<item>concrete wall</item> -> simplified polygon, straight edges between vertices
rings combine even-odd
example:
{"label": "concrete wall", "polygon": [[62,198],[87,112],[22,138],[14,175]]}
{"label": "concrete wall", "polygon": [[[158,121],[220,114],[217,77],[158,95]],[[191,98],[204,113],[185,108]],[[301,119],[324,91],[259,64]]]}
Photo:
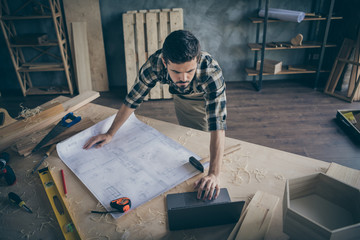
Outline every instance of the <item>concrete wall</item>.
{"label": "concrete wall", "polygon": [[[214,0],[172,0],[168,1],[154,0],[145,1],[131,0],[122,1],[112,0],[102,0],[100,3],[104,37],[106,52],[110,86],[121,86],[126,84],[125,71],[122,23],[122,13],[131,10],[173,8],[183,8],[184,12],[184,28],[193,32],[199,39],[202,45],[202,49],[208,52],[216,58],[222,67],[226,81],[238,81],[249,80],[244,70],[246,66],[252,66],[254,53],[249,50],[247,43],[255,41],[256,31],[256,25],[249,21],[248,17],[255,16],[257,11],[258,1],[252,0],[224,0],[220,1]],[[308,28],[307,24],[285,23],[277,24],[269,26],[268,40],[277,41],[287,41],[300,32],[304,32],[305,36]],[[272,0],[272,7],[306,11],[311,9],[312,0],[297,1],[296,5],[291,1],[279,1]],[[285,58],[292,62],[302,61],[303,54],[294,55],[288,52],[272,53],[272,58],[281,60]]]}
{"label": "concrete wall", "polygon": [[[250,51],[246,44],[255,41],[256,25],[249,21],[247,17],[256,16],[258,1],[254,0],[157,0],[137,0],[101,0],[100,5],[109,81],[110,87],[126,86],[125,64],[123,42],[122,14],[130,10],[176,8],[184,8],[184,28],[193,32],[200,40],[203,50],[207,51],[217,59],[223,70],[226,81],[235,81],[252,80],[245,73],[244,68],[253,65],[254,52]],[[315,23],[304,22],[299,24],[295,23],[275,23],[269,24],[267,41],[288,41],[298,33],[302,33],[306,39],[310,38],[309,27],[316,27]],[[0,89],[18,88],[18,84],[3,37],[0,35]],[[304,50],[288,50],[284,51],[267,51],[265,57],[283,61],[283,65],[300,63],[304,61]],[[271,7],[311,12],[314,6],[312,0],[271,0]],[[344,6],[343,2],[338,8],[342,11],[349,11],[349,3]],[[332,34],[340,42],[342,37],[338,34]],[[40,82],[48,81],[39,76],[36,80]],[[265,79],[279,79],[279,75],[275,77],[268,77]],[[344,2],[360,2],[355,0],[347,0]],[[319,32],[324,31],[320,23]],[[290,78],[295,76],[280,76]],[[336,51],[335,49],[328,52],[330,53]]]}

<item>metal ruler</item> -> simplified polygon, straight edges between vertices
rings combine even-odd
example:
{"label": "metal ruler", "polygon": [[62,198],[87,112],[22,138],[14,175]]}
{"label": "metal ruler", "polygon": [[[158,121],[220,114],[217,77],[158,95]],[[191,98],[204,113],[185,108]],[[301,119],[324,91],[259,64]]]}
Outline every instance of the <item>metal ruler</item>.
{"label": "metal ruler", "polygon": [[44,188],[54,212],[63,235],[66,240],[81,239],[80,235],[76,228],[73,220],[65,204],[64,203],[59,191],[47,166],[46,168],[40,169],[38,172]]}

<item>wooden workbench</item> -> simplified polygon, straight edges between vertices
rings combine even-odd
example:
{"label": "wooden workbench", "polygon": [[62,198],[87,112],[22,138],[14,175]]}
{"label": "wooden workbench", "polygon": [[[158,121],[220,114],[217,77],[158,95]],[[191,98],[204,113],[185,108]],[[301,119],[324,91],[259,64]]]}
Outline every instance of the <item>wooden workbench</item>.
{"label": "wooden workbench", "polygon": [[[193,183],[201,176],[199,175],[181,184],[162,195],[131,211],[127,214],[116,220],[109,215],[90,214],[90,210],[99,209],[97,200],[57,156],[54,152],[45,162],[51,170],[57,184],[62,193],[62,185],[60,172],[62,168],[65,173],[68,191],[67,197],[63,199],[68,206],[83,239],[226,239],[234,226],[233,224],[192,230],[169,232],[167,224],[167,214],[165,208],[165,197],[167,193],[186,192],[193,191]],[[266,239],[289,239],[282,231],[282,201],[286,179],[298,177],[318,172],[326,172],[329,163],[293,154],[230,138],[226,138],[226,148],[239,144],[241,149],[224,157],[221,178],[221,186],[228,189],[232,201],[247,200],[258,190],[278,196],[280,200]],[[0,233],[6,233],[5,239],[27,238],[32,239],[61,239],[62,236],[40,180],[37,174],[31,175],[32,167],[41,159],[43,152],[25,158],[19,157],[12,153],[10,164],[14,169],[18,178],[18,183],[11,187],[0,186]],[[167,136],[178,142],[201,157],[207,157],[209,153],[209,146],[210,134],[208,133],[156,120],[138,116],[138,118]],[[88,119],[98,122],[117,112],[117,110],[93,104],[88,104],[74,113]],[[18,193],[33,210],[35,214],[30,214],[8,203],[7,194],[11,191]]]}

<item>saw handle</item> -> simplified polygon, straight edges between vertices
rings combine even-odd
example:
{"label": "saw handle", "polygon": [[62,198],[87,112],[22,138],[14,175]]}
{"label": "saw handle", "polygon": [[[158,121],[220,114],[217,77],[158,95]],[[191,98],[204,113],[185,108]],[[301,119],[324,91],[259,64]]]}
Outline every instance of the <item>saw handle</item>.
{"label": "saw handle", "polygon": [[62,118],[61,123],[61,125],[68,128],[74,125],[80,121],[81,120],[81,116],[73,116],[75,115],[71,112],[67,114]]}

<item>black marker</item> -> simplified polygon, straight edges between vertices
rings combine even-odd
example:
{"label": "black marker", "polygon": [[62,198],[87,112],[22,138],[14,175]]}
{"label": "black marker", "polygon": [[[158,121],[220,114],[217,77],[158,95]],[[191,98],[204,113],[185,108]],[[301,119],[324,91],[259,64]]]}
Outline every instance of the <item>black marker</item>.
{"label": "black marker", "polygon": [[202,172],[204,172],[204,168],[201,162],[192,156],[189,158],[189,162],[198,170]]}

